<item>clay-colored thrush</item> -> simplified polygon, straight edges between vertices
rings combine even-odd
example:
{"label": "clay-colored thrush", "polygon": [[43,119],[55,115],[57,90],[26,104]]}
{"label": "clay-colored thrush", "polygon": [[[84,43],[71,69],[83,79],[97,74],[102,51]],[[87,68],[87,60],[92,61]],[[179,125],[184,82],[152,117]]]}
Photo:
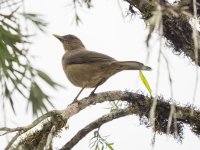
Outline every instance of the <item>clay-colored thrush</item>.
{"label": "clay-colored thrush", "polygon": [[82,88],[78,94],[75,98],[74,101],[76,101],[79,95],[80,95],[84,88],[94,88],[90,95],[94,94],[94,93],[98,86],[104,83],[108,78],[117,73],[124,70],[151,70],[151,68],[142,64],[142,63],[135,61],[118,61],[111,57],[107,55],[93,51],[91,51],[87,50],[81,40],[77,37],[73,35],[64,35],[66,36],[53,35],[63,44],[65,51],[65,53],[62,58],[62,65],[65,73],[67,77],[71,82],[74,85]]}

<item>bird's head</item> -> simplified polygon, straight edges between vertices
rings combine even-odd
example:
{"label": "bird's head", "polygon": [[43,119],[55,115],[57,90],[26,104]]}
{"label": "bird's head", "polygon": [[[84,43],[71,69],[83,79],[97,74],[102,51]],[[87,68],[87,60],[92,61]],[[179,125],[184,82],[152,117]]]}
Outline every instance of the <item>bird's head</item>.
{"label": "bird's head", "polygon": [[70,34],[62,36],[54,34],[52,35],[54,36],[63,44],[65,51],[69,51],[78,49],[85,48],[85,47],[82,42],[79,38],[75,36]]}

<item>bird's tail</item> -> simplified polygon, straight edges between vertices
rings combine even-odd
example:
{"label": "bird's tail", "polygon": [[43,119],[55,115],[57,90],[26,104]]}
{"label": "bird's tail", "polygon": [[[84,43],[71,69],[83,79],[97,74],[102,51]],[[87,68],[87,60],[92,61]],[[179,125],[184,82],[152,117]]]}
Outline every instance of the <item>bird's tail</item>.
{"label": "bird's tail", "polygon": [[135,61],[118,61],[114,63],[116,65],[120,67],[118,68],[121,68],[123,70],[145,70],[149,71],[152,69],[150,67],[146,66],[143,64],[139,62]]}

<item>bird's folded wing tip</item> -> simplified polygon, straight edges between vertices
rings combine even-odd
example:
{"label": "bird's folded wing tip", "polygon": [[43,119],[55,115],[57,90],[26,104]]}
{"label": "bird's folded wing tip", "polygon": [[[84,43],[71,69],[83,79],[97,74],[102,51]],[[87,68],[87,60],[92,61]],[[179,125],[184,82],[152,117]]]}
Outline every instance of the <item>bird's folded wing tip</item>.
{"label": "bird's folded wing tip", "polygon": [[151,71],[152,69],[152,68],[147,66],[143,66],[142,69],[143,70]]}

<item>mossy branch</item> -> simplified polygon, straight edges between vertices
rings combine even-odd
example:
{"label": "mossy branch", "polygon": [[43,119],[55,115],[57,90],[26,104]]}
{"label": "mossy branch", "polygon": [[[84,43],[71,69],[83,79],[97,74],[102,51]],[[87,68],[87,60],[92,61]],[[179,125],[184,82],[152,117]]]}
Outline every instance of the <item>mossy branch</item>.
{"label": "mossy branch", "polygon": [[[102,103],[106,101],[113,101],[118,100],[126,102],[127,108],[118,111],[118,112],[123,111],[127,109],[130,110],[125,113],[119,113],[119,117],[126,116],[132,114],[138,115],[142,124],[150,128],[149,117],[149,113],[153,100],[151,97],[145,96],[142,94],[135,93],[124,91],[109,91],[107,92],[98,93],[94,96],[87,97],[75,103],[69,105],[63,110],[56,110],[48,113],[49,115],[46,114],[40,117],[39,121],[35,121],[31,124],[27,126],[23,127],[15,128],[20,130],[17,131],[24,131],[23,134],[26,133],[25,137],[20,140],[17,145],[13,146],[14,140],[10,146],[14,149],[22,148],[23,149],[29,149],[33,148],[39,149],[43,149],[46,145],[51,146],[51,142],[53,137],[57,136],[61,131],[61,130],[66,124],[68,119],[82,110],[91,105],[94,105],[98,103]],[[191,106],[181,106],[175,105],[176,114],[176,118],[172,120],[172,124],[170,128],[169,133],[179,140],[182,140],[183,136],[183,125],[185,124],[189,125],[192,132],[199,136],[200,134],[200,111],[195,109]],[[164,97],[157,97],[157,104],[155,114],[155,132],[162,134],[168,134],[167,131],[168,120],[170,111],[171,101],[164,100]],[[40,129],[32,130],[31,131],[26,128],[32,129],[36,122],[39,124],[43,123]],[[97,122],[101,125],[118,117],[114,117],[104,122],[102,120],[105,116],[101,117],[99,122],[97,119]],[[7,128],[1,128],[1,130],[8,131]],[[112,112],[107,115],[112,117]],[[17,140],[21,136],[17,136],[19,137],[14,139]],[[173,125],[176,124],[176,129]],[[16,132],[17,130],[12,129]],[[83,138],[81,136],[80,140]]]}
{"label": "mossy branch", "polygon": [[[167,44],[171,46],[175,54],[180,54],[184,53],[184,55],[188,57],[194,62],[195,62],[195,55],[196,55],[200,56],[200,49],[198,45],[198,53],[199,54],[195,54],[194,48],[195,50],[193,35],[193,27],[189,21],[193,18],[194,18],[193,13],[193,0],[180,0],[173,4],[168,3],[167,0],[161,0],[160,3],[161,8],[162,6],[163,22],[163,35],[167,40]],[[145,22],[149,22],[147,21],[152,17],[156,10],[156,5],[158,5],[153,2],[155,1],[145,0],[124,0],[130,4],[130,5],[129,9],[131,13],[135,13],[134,8],[138,9],[140,12]],[[200,8],[199,1],[197,1],[197,17],[199,17],[200,15]],[[198,57],[198,61],[197,62],[198,66],[200,66],[200,57]],[[199,40],[199,33],[197,30],[197,36]]]}

